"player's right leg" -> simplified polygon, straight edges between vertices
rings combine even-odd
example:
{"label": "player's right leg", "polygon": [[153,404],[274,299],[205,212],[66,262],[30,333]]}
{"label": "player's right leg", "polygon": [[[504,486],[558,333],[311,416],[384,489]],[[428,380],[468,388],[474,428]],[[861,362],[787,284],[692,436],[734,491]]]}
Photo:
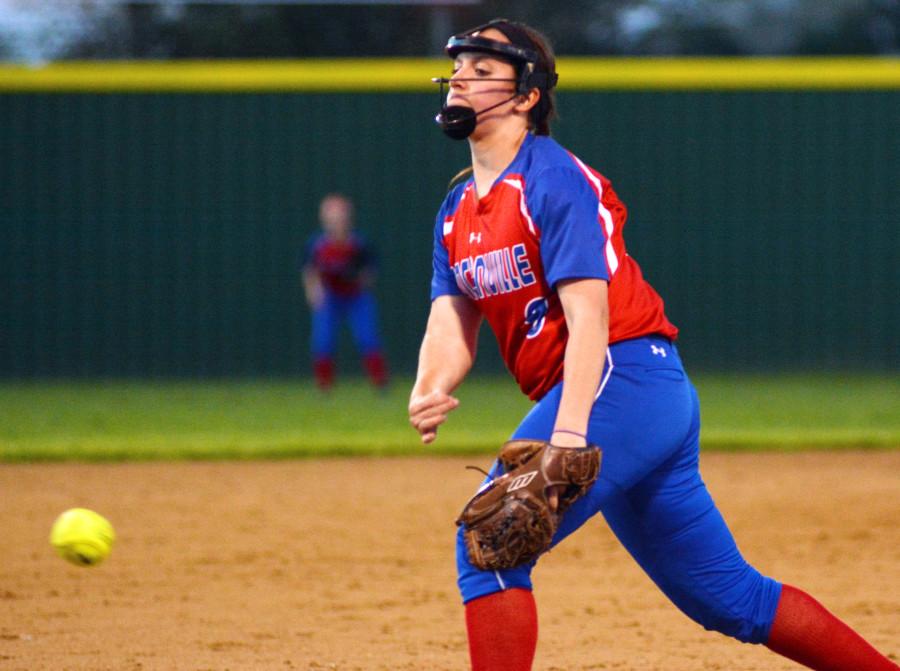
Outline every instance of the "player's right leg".
{"label": "player's right leg", "polygon": [[729,530],[700,477],[697,465],[696,449],[673,456],[668,462],[631,488],[610,493],[603,501],[601,511],[616,536],[647,574],[680,610],[707,629],[721,632],[744,642],[763,643],[767,640],[781,590],[781,584],[762,575],[744,560]]}
{"label": "player's right leg", "polygon": [[832,614],[810,595],[792,586],[784,585],[774,621],[766,644],[771,650],[810,668],[822,671],[897,671],[898,665],[880,653],[852,629]]}
{"label": "player's right leg", "polygon": [[333,384],[335,373],[334,357],[336,348],[338,327],[340,322],[340,307],[336,298],[326,291],[323,302],[312,311],[311,346],[314,378],[318,387],[323,390],[329,389]]}
{"label": "player's right leg", "polygon": [[746,642],[764,644],[774,651],[818,671],[896,671],[898,667],[804,592],[764,576],[745,561],[699,474],[698,461],[699,408],[694,430],[689,436],[684,449],[638,484],[607,498],[601,509],[614,533],[652,579],[683,612],[708,629],[720,632]]}

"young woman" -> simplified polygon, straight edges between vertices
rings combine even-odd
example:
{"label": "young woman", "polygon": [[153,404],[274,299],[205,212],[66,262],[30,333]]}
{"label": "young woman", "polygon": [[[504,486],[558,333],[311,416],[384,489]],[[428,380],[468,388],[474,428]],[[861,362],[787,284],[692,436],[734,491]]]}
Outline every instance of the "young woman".
{"label": "young woman", "polygon": [[[448,136],[469,139],[472,174],[449,192],[436,218],[431,307],[409,405],[410,422],[428,444],[459,401],[451,395],[472,367],[481,320],[486,319],[497,337],[501,353],[523,392],[537,402],[511,437],[544,440],[561,447],[601,446],[603,458],[599,477],[588,493],[564,513],[554,540],[556,544],[600,512],[624,546],[673,603],[701,625],[745,641],[760,644],[813,669],[852,671],[899,669],[806,593],[760,574],[742,558],[698,471],[700,412],[696,393],[682,366],[675,344],[677,329],[665,316],[663,303],[626,251],[622,235],[626,212],[607,179],[548,137],[554,110],[555,61],[545,38],[527,26],[499,19],[451,38],[446,49],[454,64],[446,103],[437,119]],[[537,638],[537,619],[530,579],[532,564],[496,571],[480,571],[471,564],[460,536],[457,540],[458,582],[465,607],[472,669],[513,671],[531,669]]]}
{"label": "young woman", "polygon": [[334,356],[337,346],[338,330],[342,321],[348,320],[368,376],[374,386],[384,388],[388,381],[387,367],[378,330],[376,301],[372,289],[375,271],[375,255],[368,242],[354,230],[354,207],[349,197],[336,193],[330,193],[321,200],[319,210],[320,232],[308,241],[301,264],[302,278],[306,299],[312,313],[311,344],[314,376],[319,389],[328,390],[334,384],[335,370]]}

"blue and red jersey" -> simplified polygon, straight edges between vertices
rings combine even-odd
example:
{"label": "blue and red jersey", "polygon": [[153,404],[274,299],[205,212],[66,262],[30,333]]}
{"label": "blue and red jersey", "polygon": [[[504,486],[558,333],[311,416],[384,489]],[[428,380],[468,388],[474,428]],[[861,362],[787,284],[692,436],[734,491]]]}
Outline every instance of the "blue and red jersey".
{"label": "blue and red jersey", "polygon": [[339,240],[322,233],[313,238],[308,245],[301,265],[305,267],[311,266],[317,273],[325,289],[339,296],[355,296],[363,289],[362,275],[367,270],[372,270],[375,265],[375,254],[365,238],[354,232],[344,239]]}
{"label": "blue and red jersey", "polygon": [[639,265],[626,252],[623,236],[627,213],[608,180],[550,138],[528,134],[512,164],[498,178],[489,193],[479,200],[472,178],[456,186],[446,197],[436,220],[431,298],[443,295],[465,295],[475,303],[495,333],[503,359],[524,393],[536,401],[561,380],[568,332],[556,286],[562,279],[599,278],[609,282],[609,344],[655,333],[674,340],[679,330],[665,317],[663,300],[643,278]]}

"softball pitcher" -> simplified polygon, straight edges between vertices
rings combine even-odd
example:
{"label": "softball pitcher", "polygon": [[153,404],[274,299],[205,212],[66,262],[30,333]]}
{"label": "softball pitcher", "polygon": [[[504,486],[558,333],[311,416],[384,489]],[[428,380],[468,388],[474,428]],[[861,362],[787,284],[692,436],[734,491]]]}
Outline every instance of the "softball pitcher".
{"label": "softball pitcher", "polygon": [[[674,343],[679,330],[667,319],[662,299],[645,280],[622,240],[627,211],[606,178],[549,137],[554,111],[555,59],[545,38],[529,26],[499,19],[452,37],[446,50],[453,62],[452,78],[435,80],[450,86],[437,121],[449,137],[469,140],[472,173],[449,192],[436,218],[430,311],[409,406],[410,422],[428,444],[459,401],[451,395],[472,368],[481,321],[488,320],[506,363],[521,388],[536,403],[511,437],[541,442],[557,458],[574,449],[596,444],[602,451],[602,464],[592,484],[560,514],[550,542],[555,545],[600,512],[623,545],[669,599],[697,623],[745,642],[760,644],[813,669],[838,671],[895,671],[899,668],[806,593],[761,574],[745,561],[701,478],[698,464],[700,421],[699,402]],[[462,525],[457,542],[458,583],[464,603],[472,669],[481,670],[530,670],[537,642],[537,615],[530,582],[535,559],[505,569],[477,569]],[[481,490],[490,490],[504,470],[499,460]],[[558,490],[548,494],[551,511],[556,510]],[[531,478],[517,478],[506,496]]]}

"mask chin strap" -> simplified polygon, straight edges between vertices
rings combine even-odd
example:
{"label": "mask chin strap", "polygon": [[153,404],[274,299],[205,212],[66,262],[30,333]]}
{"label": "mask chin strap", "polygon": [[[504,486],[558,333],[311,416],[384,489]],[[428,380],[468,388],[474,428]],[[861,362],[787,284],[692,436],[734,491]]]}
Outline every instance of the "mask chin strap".
{"label": "mask chin strap", "polygon": [[[477,112],[470,107],[459,105],[449,105],[443,104],[444,98],[443,89],[445,84],[449,84],[450,79],[437,77],[431,80],[440,85],[439,94],[442,105],[440,113],[436,115],[434,120],[448,137],[455,140],[462,140],[468,138],[475,129],[478,116],[513,101],[522,94],[517,91],[509,98]],[[517,82],[517,79],[497,78],[467,78],[456,81],[482,81]]]}

